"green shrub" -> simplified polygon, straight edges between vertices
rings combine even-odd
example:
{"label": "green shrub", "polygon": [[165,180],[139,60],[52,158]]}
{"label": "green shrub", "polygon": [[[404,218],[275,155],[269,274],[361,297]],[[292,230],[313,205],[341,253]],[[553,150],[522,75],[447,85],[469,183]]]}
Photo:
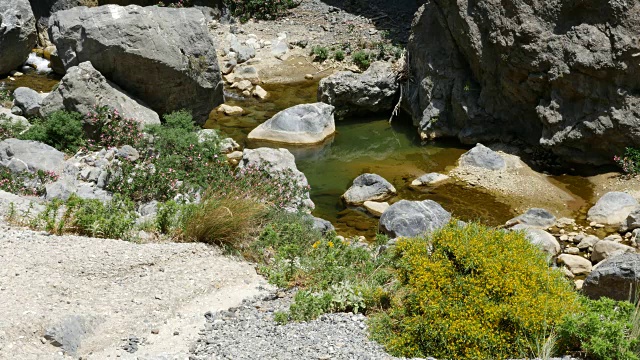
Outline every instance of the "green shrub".
{"label": "green shrub", "polygon": [[353,62],[362,70],[367,70],[370,65],[370,57],[368,53],[363,50],[362,50],[355,52],[352,57]]}
{"label": "green shrub", "polygon": [[10,108],[13,104],[13,100],[11,91],[7,90],[0,89],[0,106],[7,107],[5,108]]}
{"label": "green shrub", "polygon": [[574,313],[579,307],[577,296],[559,271],[549,269],[544,255],[527,241],[522,233],[492,229],[476,224],[460,227],[453,223],[427,237],[399,240],[395,249],[396,284],[390,292],[393,296],[391,308],[374,316],[370,326],[372,337],[382,343],[393,354],[411,357],[427,357],[466,359],[494,359],[529,356],[533,350],[535,342],[546,337],[548,333],[563,316]]}
{"label": "green shrub", "polygon": [[126,239],[134,226],[136,218],[133,202],[116,193],[111,201],[104,202],[94,199],[83,199],[73,195],[66,201],[55,200],[47,204],[45,210],[36,217],[32,223],[32,227],[45,230],[58,235],[68,233],[103,238]]}
{"label": "green shrub", "polygon": [[629,302],[622,302],[604,298],[597,300],[591,300],[583,296],[581,300],[583,311],[567,316],[558,328],[559,344],[560,349],[566,352],[581,352],[590,359],[597,360],[634,360],[639,359],[640,350],[638,314],[638,308]]}
{"label": "green shrub", "polygon": [[344,51],[340,50],[337,50],[334,54],[334,59],[337,61],[343,61],[345,59],[345,55]]}
{"label": "green shrub", "polygon": [[229,10],[231,14],[239,18],[242,22],[246,22],[251,18],[266,20],[274,19],[284,14],[287,10],[297,6],[301,3],[294,0],[224,0],[224,4]]}
{"label": "green shrub", "polygon": [[625,173],[631,175],[635,175],[640,174],[640,149],[630,148],[632,147],[627,147],[625,150],[624,156],[614,156],[614,160],[622,169]]}
{"label": "green shrub", "polygon": [[20,139],[27,140],[35,140],[49,145],[61,151],[71,153],[77,152],[79,148],[85,144],[82,115],[75,112],[57,111],[43,119],[37,120],[28,130],[19,136]]}
{"label": "green shrub", "polygon": [[118,111],[107,106],[97,107],[86,115],[86,123],[91,124],[91,133],[95,140],[89,140],[89,146],[95,150],[102,148],[119,147],[125,145],[129,145],[138,148],[143,145],[143,134],[137,121],[133,119],[123,117]]}
{"label": "green shrub", "polygon": [[320,46],[314,46],[312,49],[312,53],[314,56],[314,61],[322,62],[328,59],[329,55],[329,51],[326,47]]}
{"label": "green shrub", "polygon": [[0,141],[10,138],[17,138],[21,133],[27,129],[28,127],[19,122],[14,121],[5,115],[3,113],[0,117]]}

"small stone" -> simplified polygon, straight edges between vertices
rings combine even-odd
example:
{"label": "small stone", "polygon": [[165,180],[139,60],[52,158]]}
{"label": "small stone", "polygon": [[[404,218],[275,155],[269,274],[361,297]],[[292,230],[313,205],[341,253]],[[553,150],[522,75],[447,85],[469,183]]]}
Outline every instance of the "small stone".
{"label": "small stone", "polygon": [[179,331],[174,331],[173,334],[174,336],[178,336],[180,334]]}
{"label": "small stone", "polygon": [[577,255],[581,252],[580,251],[577,247],[567,247],[564,251],[566,254]]}
{"label": "small stone", "polygon": [[363,205],[368,212],[377,217],[380,217],[385,210],[390,206],[388,202],[364,201]]}
{"label": "small stone", "polygon": [[224,104],[223,104],[219,106],[217,111],[219,112],[223,112],[225,114],[229,116],[238,116],[242,115],[244,111],[241,107],[237,106],[231,106]]}
{"label": "small stone", "polygon": [[305,77],[305,79],[310,80],[314,79],[314,76],[311,74],[306,74]]}
{"label": "small stone", "polygon": [[583,286],[584,280],[575,280],[576,291],[577,290],[581,290]]}
{"label": "small stone", "polygon": [[159,335],[159,329],[155,328],[151,330],[151,334],[157,335],[158,333]]}
{"label": "small stone", "polygon": [[264,100],[267,96],[268,95],[267,91],[258,85],[257,85],[253,91],[252,95],[262,100]]}
{"label": "small stone", "polygon": [[559,238],[560,241],[567,241],[569,240],[569,236],[565,234],[563,236],[562,234]]}

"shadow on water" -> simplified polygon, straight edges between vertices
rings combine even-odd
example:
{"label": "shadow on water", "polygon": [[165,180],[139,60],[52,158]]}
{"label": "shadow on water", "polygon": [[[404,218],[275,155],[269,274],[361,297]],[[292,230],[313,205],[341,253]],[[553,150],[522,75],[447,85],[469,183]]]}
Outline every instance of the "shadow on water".
{"label": "shadow on water", "polygon": [[311,186],[311,197],[316,205],[315,215],[331,221],[342,235],[363,235],[370,239],[376,234],[378,219],[369,215],[362,209],[345,207],[340,198],[356,177],[367,172],[379,174],[393,184],[398,191],[398,196],[389,202],[403,199],[416,200],[433,199],[463,220],[477,220],[493,225],[501,224],[513,216],[509,206],[499,202],[491,195],[468,186],[452,183],[433,188],[415,189],[409,185],[416,177],[428,172],[444,172],[454,165],[461,154],[469,150],[458,143],[442,141],[423,144],[409,118],[400,117],[391,123],[383,116],[336,121],[337,130],[334,137],[322,144],[310,147],[301,147],[262,143],[247,143],[246,137],[251,130],[281,110],[297,104],[316,101],[317,82],[310,81],[293,84],[267,84],[263,86],[271,95],[263,102],[230,94],[227,104],[241,106],[245,111],[245,116],[231,117],[212,112],[205,127],[214,128],[251,148],[264,146],[288,148],[295,155],[298,168],[305,174]]}

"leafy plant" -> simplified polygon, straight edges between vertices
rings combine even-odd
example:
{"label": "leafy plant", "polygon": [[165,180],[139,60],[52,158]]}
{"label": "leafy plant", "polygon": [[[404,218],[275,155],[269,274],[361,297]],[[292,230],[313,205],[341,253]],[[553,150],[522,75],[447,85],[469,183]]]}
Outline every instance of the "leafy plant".
{"label": "leafy plant", "polygon": [[354,53],[352,57],[353,62],[363,71],[367,69],[370,65],[370,57],[368,53],[363,50],[359,50]]}
{"label": "leafy plant", "polygon": [[229,10],[231,14],[239,18],[243,22],[245,22],[252,18],[263,20],[269,20],[274,19],[284,14],[287,10],[298,6],[301,2],[293,0],[223,0],[224,4]]}
{"label": "leafy plant", "polygon": [[32,227],[45,230],[55,234],[72,233],[95,237],[120,239],[127,238],[135,223],[136,215],[133,202],[116,193],[110,201],[104,202],[94,199],[83,199],[73,195],[66,201],[57,200],[47,203],[45,210],[36,217],[32,223]]}
{"label": "leafy plant", "polygon": [[45,118],[35,121],[33,125],[25,132],[18,136],[24,140],[35,140],[49,145],[61,151],[71,153],[77,152],[79,148],[85,144],[82,115],[76,112],[56,111]]}
{"label": "leafy plant", "polygon": [[337,61],[343,61],[345,59],[345,55],[344,51],[340,50],[337,50],[334,54],[334,59]]}
{"label": "leafy plant", "polygon": [[12,95],[11,91],[2,89],[0,89],[0,106],[6,107],[9,108],[12,106],[13,102]]}
{"label": "leafy plant", "polygon": [[623,301],[617,301],[603,297],[598,300],[591,300],[585,297],[581,297],[582,311],[578,313],[568,315],[558,328],[559,345],[560,349],[566,352],[572,352],[579,351],[591,359],[598,360],[635,360],[640,358],[640,342],[637,331],[638,321],[637,317],[638,307],[629,302]]}
{"label": "leafy plant", "polygon": [[622,169],[625,173],[631,175],[635,175],[640,174],[640,149],[633,148],[628,146],[625,150],[624,156],[614,156],[614,160]]}
{"label": "leafy plant", "polygon": [[89,140],[90,148],[97,149],[104,147],[119,147],[125,145],[129,145],[135,148],[142,146],[143,140],[143,134],[139,124],[136,120],[129,118],[124,118],[118,111],[107,106],[96,106],[94,110],[86,114],[85,122],[91,125],[91,131],[96,140]]}
{"label": "leafy plant", "polygon": [[19,122],[14,121],[5,115],[0,113],[0,141],[10,138],[17,138],[21,133],[27,129],[27,126]]}
{"label": "leafy plant", "polygon": [[534,349],[533,339],[541,339],[565,315],[573,314],[579,307],[577,295],[558,270],[549,270],[543,254],[528,242],[522,233],[506,232],[476,224],[460,227],[455,222],[427,237],[399,240],[394,251],[395,256],[393,266],[396,270],[396,283],[390,291],[392,298],[392,307],[374,316],[370,326],[372,336],[394,354],[410,357],[434,356],[439,358],[476,359],[527,357]]}
{"label": "leafy plant", "polygon": [[27,171],[15,173],[5,167],[0,167],[0,190],[6,191],[11,193],[32,196],[41,196],[45,194],[45,188],[46,184],[57,181],[59,177],[58,175],[52,172],[48,171],[39,170],[34,173]]}
{"label": "leafy plant", "polygon": [[317,45],[319,46],[314,46],[312,49],[312,53],[314,56],[314,61],[322,62],[328,59],[329,55],[329,51],[328,48],[321,46]]}

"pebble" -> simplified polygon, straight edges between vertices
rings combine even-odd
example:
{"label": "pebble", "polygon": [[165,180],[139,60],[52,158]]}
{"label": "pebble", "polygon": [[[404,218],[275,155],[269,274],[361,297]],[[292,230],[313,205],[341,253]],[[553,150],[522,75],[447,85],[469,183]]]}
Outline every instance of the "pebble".
{"label": "pebble", "polygon": [[314,76],[311,74],[306,74],[305,77],[305,79],[310,80],[314,79]]}

